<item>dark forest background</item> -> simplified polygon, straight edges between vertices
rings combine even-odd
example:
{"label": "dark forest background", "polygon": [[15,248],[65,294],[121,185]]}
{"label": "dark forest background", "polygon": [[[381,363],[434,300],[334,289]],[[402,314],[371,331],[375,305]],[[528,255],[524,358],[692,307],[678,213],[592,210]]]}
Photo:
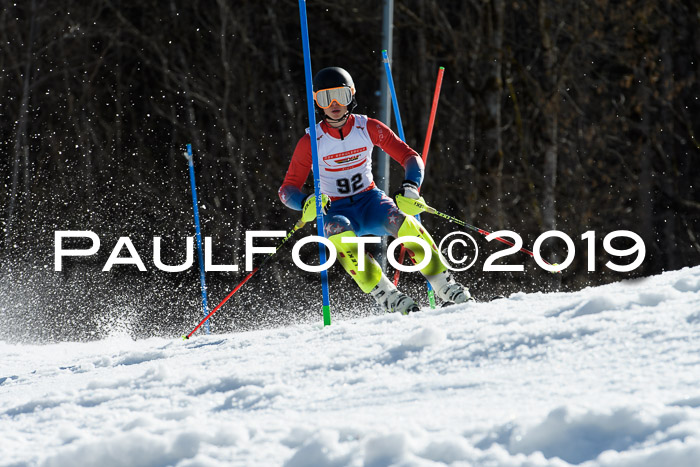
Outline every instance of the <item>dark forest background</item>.
{"label": "dark forest background", "polygon": [[[201,318],[197,264],[185,273],[164,273],[153,266],[153,236],[162,236],[164,261],[173,264],[184,261],[184,237],[194,234],[185,144],[194,146],[203,235],[213,237],[215,263],[239,264],[241,273],[208,273],[210,307],[215,305],[243,278],[245,230],[289,230],[299,216],[280,203],[276,195],[296,143],[308,125],[298,3],[290,0],[247,1],[1,0],[0,17],[0,227],[0,339],[28,341],[98,338],[121,332],[137,337],[188,333]],[[485,273],[480,270],[486,256],[503,248],[479,238],[480,257],[476,267],[457,276],[479,298],[519,291],[570,290],[700,264],[700,143],[700,3],[688,0],[471,0],[399,0],[395,1],[392,68],[408,144],[422,151],[438,66],[446,69],[422,194],[432,206],[486,230],[510,229],[521,235],[528,249],[542,232],[555,228],[571,236],[576,246],[575,262],[559,276],[544,272],[525,254],[510,255],[506,262],[526,265],[525,273]],[[381,64],[382,1],[311,1],[307,4],[313,70],[340,65],[354,75],[359,112],[378,117]],[[211,329],[220,332],[320,320],[320,278],[297,270],[286,245],[269,268],[260,271],[216,316]],[[634,231],[644,239],[648,257],[634,273],[617,273],[603,266],[607,261],[626,262],[603,251],[602,238],[620,228]],[[54,272],[54,231],[93,230],[102,240],[97,256],[64,260],[64,271]],[[331,303],[335,320],[377,312],[336,265],[331,271]],[[122,264],[102,273],[102,267],[121,236],[130,237],[149,272]],[[437,239],[458,228],[440,218],[423,215],[423,222]],[[425,303],[423,283],[412,274],[402,274],[402,286]],[[580,235],[596,231],[596,271],[588,272],[587,244]],[[551,262],[564,260],[565,244],[551,239],[543,253]],[[393,163],[391,189],[402,180],[402,169]],[[297,238],[316,233],[310,225]],[[309,262],[318,252],[309,247]]]}

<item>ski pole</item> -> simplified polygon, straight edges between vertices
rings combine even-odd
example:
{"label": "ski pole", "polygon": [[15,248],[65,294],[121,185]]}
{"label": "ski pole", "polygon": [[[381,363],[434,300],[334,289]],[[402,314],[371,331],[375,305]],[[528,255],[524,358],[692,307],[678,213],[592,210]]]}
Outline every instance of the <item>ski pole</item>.
{"label": "ski pole", "polygon": [[279,243],[274,252],[270,253],[261,264],[252,270],[228,295],[203,319],[190,333],[183,337],[183,339],[188,339],[225,303],[260,269],[264,267],[265,265],[290,238],[294,233],[306,224],[300,219],[287,234],[285,238]]}
{"label": "ski pole", "polygon": [[[490,235],[490,232],[487,231],[472,225],[466,222],[439,211],[418,200],[402,197],[404,200],[413,204],[424,211],[438,216],[464,227],[468,228],[485,236]],[[515,244],[500,237],[495,237],[495,239],[510,246],[515,246]],[[534,257],[534,253],[524,248],[520,248],[519,251],[520,251]],[[542,260],[544,263],[550,266],[557,266],[552,264],[543,259]],[[557,273],[561,273],[561,271],[556,271]]]}
{"label": "ski pole", "polygon": [[[209,312],[208,307],[207,290],[205,280],[205,270],[203,258],[200,223],[199,218],[197,196],[195,181],[195,175],[193,163],[192,145],[187,143],[187,152],[184,154],[188,161],[192,195],[194,216],[196,240],[198,252],[202,301],[203,312],[205,316]],[[210,334],[209,323],[205,328],[206,334]]]}
{"label": "ski pole", "polygon": [[[444,71],[444,67],[439,67],[434,94],[431,109],[427,131],[422,154],[423,164],[427,165],[427,158],[432,135],[439,98]],[[406,247],[402,245],[399,255],[399,264],[403,263],[405,256]],[[435,304],[434,299],[434,291],[429,288],[429,299],[432,307],[434,308]],[[394,276],[394,285],[398,285],[401,271],[397,269]],[[420,217],[419,215],[415,217],[420,221]]]}

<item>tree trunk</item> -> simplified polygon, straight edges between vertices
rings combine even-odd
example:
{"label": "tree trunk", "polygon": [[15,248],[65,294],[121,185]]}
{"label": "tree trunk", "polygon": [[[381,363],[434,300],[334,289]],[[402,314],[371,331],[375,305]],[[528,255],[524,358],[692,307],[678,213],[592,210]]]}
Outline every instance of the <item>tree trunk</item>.
{"label": "tree trunk", "polygon": [[545,97],[543,117],[545,122],[544,129],[544,179],[543,218],[544,228],[548,230],[556,229],[556,202],[555,195],[557,172],[558,149],[557,144],[558,122],[558,102],[557,79],[554,67],[556,60],[556,47],[550,33],[551,21],[547,14],[547,7],[544,0],[539,0],[539,6],[538,13],[544,59],[545,87],[543,87]]}
{"label": "tree trunk", "polygon": [[23,78],[22,93],[15,137],[14,152],[12,167],[11,185],[7,208],[4,244],[7,249],[13,234],[13,226],[20,180],[19,179],[20,165],[24,159],[24,182],[25,188],[19,195],[23,200],[27,194],[29,179],[29,162],[27,134],[29,119],[30,86],[31,78],[33,48],[36,20],[35,16],[36,6],[35,0],[32,0],[30,14],[30,27],[25,59]]}
{"label": "tree trunk", "polygon": [[504,0],[492,0],[486,9],[489,44],[489,76],[485,99],[486,107],[489,117],[489,126],[486,132],[486,146],[492,148],[498,162],[495,182],[497,214],[497,224],[499,229],[503,229],[505,225],[505,219],[503,207],[503,202],[505,195],[503,189],[503,179],[504,157],[502,139],[502,118],[501,113],[503,84],[502,79],[502,65]]}
{"label": "tree trunk", "polygon": [[659,136],[659,146],[660,156],[664,162],[667,176],[663,178],[663,191],[666,196],[665,202],[670,206],[663,212],[663,230],[664,268],[671,270],[678,268],[678,248],[676,236],[676,226],[679,222],[677,214],[670,204],[674,202],[678,197],[679,190],[676,181],[678,177],[678,166],[675,153],[673,104],[674,94],[674,80],[673,59],[670,52],[673,45],[672,31],[673,19],[672,6],[666,1],[663,10],[666,15],[665,21],[666,25],[660,32],[660,71],[661,75],[660,86],[660,115],[659,126],[655,134]]}

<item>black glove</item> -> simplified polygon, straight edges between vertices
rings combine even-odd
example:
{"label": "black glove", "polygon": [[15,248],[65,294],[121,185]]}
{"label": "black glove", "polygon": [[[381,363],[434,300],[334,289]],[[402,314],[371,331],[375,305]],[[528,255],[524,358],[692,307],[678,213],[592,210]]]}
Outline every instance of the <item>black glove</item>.
{"label": "black glove", "polygon": [[404,180],[399,190],[398,190],[392,195],[397,206],[403,213],[415,216],[426,210],[427,206],[418,191],[418,185],[414,182],[410,180]]}
{"label": "black glove", "polygon": [[418,184],[410,180],[404,180],[401,186],[398,190],[393,193],[392,197],[396,202],[396,196],[400,194],[401,195],[407,198],[414,199],[419,199],[420,195],[418,191]]}

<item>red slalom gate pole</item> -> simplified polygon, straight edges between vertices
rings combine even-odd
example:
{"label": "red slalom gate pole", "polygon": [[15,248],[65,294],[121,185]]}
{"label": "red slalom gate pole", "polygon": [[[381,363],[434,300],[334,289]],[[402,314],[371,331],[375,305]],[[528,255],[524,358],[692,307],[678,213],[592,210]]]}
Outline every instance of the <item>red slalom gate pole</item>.
{"label": "red slalom gate pole", "polygon": [[217,306],[187,335],[183,335],[183,339],[188,339],[217,311],[261,268],[265,266],[265,265],[289,239],[294,233],[305,225],[305,221],[299,220],[277,247],[274,252],[270,253],[260,265],[252,270]]}
{"label": "red slalom gate pole", "polygon": [[[427,158],[432,135],[439,98],[445,67],[439,67],[436,84],[431,109],[427,131],[422,154],[422,158],[424,165],[427,163]],[[403,264],[406,249],[402,244],[399,255],[399,264]],[[394,276],[393,282],[396,287],[399,281],[401,271],[397,269]],[[434,307],[434,294],[432,290],[429,292],[431,305]]]}

